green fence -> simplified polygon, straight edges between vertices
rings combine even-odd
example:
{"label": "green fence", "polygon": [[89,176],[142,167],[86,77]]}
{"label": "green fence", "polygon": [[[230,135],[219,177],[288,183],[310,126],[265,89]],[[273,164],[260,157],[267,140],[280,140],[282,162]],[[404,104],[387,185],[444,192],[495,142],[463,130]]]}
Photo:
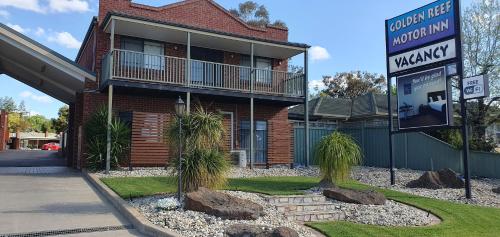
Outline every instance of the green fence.
{"label": "green fence", "polygon": [[[397,168],[404,168],[420,170],[438,170],[444,168],[450,168],[458,172],[463,172],[463,167],[462,152],[451,147],[450,145],[423,133],[402,133],[394,136],[394,150],[395,164]],[[341,128],[337,129],[352,136],[362,148],[364,155],[363,165],[377,167],[389,167],[388,134],[388,129],[385,127],[361,127]],[[500,154],[496,153],[476,152],[470,152],[470,159],[471,175],[481,177],[500,178]],[[303,146],[304,127],[299,126],[295,126],[294,131],[294,152],[296,165],[305,165]],[[314,148],[318,141],[324,136],[332,132],[334,128],[311,127],[310,132],[311,164],[317,164],[314,158]]]}

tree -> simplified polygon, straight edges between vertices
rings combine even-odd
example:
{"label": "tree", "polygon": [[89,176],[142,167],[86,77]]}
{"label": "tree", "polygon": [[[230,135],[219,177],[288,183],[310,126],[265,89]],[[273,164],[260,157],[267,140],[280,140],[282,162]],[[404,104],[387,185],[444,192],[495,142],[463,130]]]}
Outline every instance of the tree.
{"label": "tree", "polygon": [[56,133],[64,132],[67,128],[68,124],[69,111],[69,107],[66,105],[62,107],[61,107],[58,112],[58,118],[56,119],[53,118],[51,121],[52,126]]}
{"label": "tree", "polygon": [[386,78],[382,75],[374,73],[365,72],[357,71],[353,71],[347,72],[338,73],[334,76],[323,76],[323,82],[327,88],[323,90],[324,93],[329,95],[335,98],[347,98],[351,99],[365,94],[369,92],[384,93],[386,85]]}
{"label": "tree", "polygon": [[230,9],[230,13],[239,18],[248,24],[259,27],[265,27],[268,25],[281,28],[287,28],[286,24],[280,20],[276,20],[274,23],[270,24],[270,19],[269,12],[264,5],[260,5],[255,2],[251,1],[247,1],[243,3],[240,3],[238,9]]}
{"label": "tree", "polygon": [[30,124],[29,123],[22,114],[14,112],[13,112],[8,115],[8,123],[9,131],[11,132],[26,131],[30,128]]}
{"label": "tree", "polygon": [[471,146],[476,148],[487,147],[477,143],[487,142],[486,133],[486,128],[492,124],[499,121],[500,114],[495,112],[492,108],[496,107],[494,100],[498,100],[498,96],[500,92],[500,7],[499,0],[480,0],[472,3],[473,4],[464,11],[462,24],[463,32],[463,47],[464,71],[466,77],[481,74],[487,74],[490,82],[490,92],[492,100],[480,99],[475,102],[468,102],[468,117],[471,128]]}
{"label": "tree", "polygon": [[0,98],[0,110],[4,110],[9,113],[15,112],[17,110],[17,106],[13,98],[5,96],[6,97]]}
{"label": "tree", "polygon": [[24,101],[21,101],[17,108],[17,112],[23,115],[27,115],[28,112],[26,108],[25,103]]}
{"label": "tree", "polygon": [[49,132],[53,131],[50,120],[41,115],[35,115],[31,116],[26,118],[26,119],[29,125],[29,131],[38,132]]}

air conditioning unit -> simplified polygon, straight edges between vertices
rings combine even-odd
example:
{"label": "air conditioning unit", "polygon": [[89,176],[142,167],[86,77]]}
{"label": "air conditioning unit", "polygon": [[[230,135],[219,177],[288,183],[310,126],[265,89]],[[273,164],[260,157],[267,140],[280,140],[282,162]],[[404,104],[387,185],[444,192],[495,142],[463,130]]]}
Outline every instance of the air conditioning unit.
{"label": "air conditioning unit", "polygon": [[246,168],[247,166],[247,160],[246,151],[244,150],[235,150],[231,151],[231,156],[233,165],[243,168]]}

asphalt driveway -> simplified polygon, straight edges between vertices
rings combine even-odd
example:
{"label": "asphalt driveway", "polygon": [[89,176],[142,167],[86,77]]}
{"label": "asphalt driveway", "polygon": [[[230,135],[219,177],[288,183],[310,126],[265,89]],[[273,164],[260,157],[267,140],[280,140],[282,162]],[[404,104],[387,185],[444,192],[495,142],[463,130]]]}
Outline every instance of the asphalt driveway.
{"label": "asphalt driveway", "polygon": [[36,167],[59,166],[66,166],[66,161],[63,157],[59,156],[57,151],[42,151],[38,150],[34,151],[28,150],[8,150],[0,152],[0,167]]}
{"label": "asphalt driveway", "polygon": [[114,208],[111,204],[97,193],[91,185],[82,176],[80,172],[64,167],[0,167],[0,236],[55,236],[141,236],[132,227]]}

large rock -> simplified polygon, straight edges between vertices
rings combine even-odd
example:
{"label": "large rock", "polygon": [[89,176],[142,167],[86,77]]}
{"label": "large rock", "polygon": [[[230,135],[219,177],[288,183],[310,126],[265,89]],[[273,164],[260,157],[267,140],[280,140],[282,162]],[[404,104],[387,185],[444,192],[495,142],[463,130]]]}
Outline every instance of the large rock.
{"label": "large rock", "polygon": [[423,174],[419,179],[415,180],[409,182],[406,186],[410,188],[423,188],[432,189],[451,188],[456,189],[463,188],[465,184],[463,180],[457,176],[457,175],[453,170],[449,169],[444,169],[437,171],[428,171]]}
{"label": "large rock", "polygon": [[220,192],[216,192],[205,188],[199,188],[198,191],[186,194],[185,201],[185,209],[201,212],[223,218],[223,219],[244,220],[254,220],[263,215],[264,214],[262,206],[253,202],[226,194]]}
{"label": "large rock", "polygon": [[323,195],[329,198],[344,202],[350,203],[370,205],[385,205],[386,199],[384,195],[378,192],[371,190],[356,190],[336,188],[332,188],[323,190]]}
{"label": "large rock", "polygon": [[255,225],[241,224],[235,224],[226,228],[224,234],[225,237],[299,237],[299,234],[294,230],[290,228],[286,227],[278,227],[273,230],[268,227]]}
{"label": "large rock", "polygon": [[500,194],[500,187],[492,189],[492,191],[498,194]]}

